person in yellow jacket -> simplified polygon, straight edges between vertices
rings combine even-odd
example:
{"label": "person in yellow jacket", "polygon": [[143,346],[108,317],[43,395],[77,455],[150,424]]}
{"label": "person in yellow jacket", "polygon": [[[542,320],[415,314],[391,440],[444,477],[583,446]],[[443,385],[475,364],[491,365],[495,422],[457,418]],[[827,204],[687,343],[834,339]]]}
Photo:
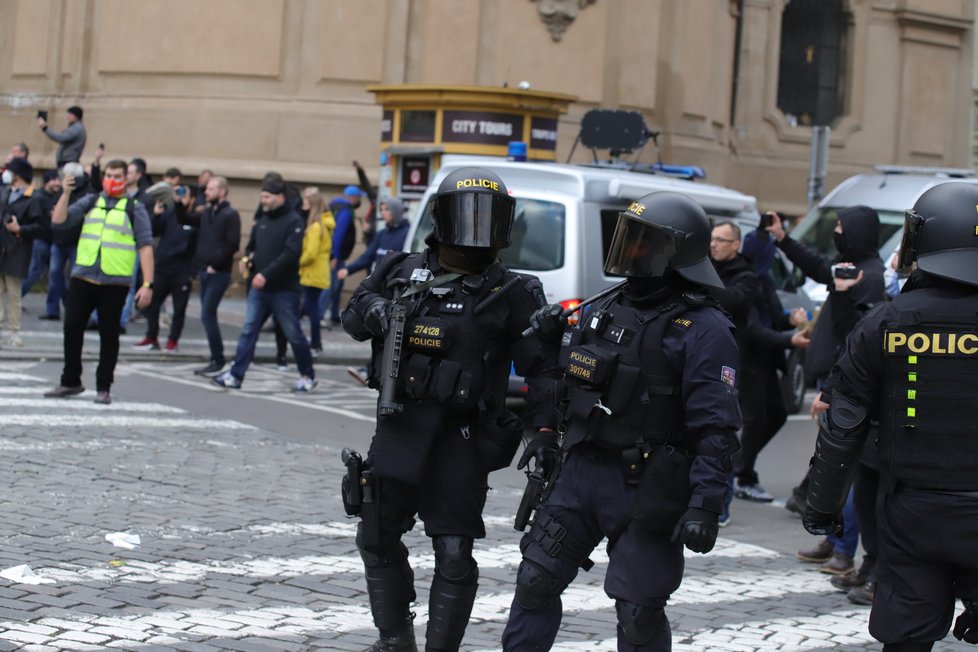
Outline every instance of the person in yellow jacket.
{"label": "person in yellow jacket", "polygon": [[336,223],[332,213],[327,207],[317,187],[307,187],[303,192],[302,213],[307,217],[307,222],[299,265],[300,284],[302,288],[302,301],[300,317],[308,316],[310,321],[310,335],[311,347],[314,354],[322,352],[321,331],[318,306],[322,292],[330,288],[330,259],[332,247],[332,238]]}

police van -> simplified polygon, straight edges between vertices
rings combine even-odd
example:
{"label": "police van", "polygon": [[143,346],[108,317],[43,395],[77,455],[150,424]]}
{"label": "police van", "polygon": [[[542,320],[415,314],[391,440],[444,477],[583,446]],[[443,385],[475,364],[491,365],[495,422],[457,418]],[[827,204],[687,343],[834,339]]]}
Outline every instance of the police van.
{"label": "police van", "polygon": [[622,279],[604,274],[604,260],[620,214],[633,201],[655,191],[673,191],[687,195],[699,203],[713,223],[728,220],[738,224],[744,232],[757,227],[759,219],[755,198],[730,189],[662,174],[631,171],[613,166],[511,161],[488,157],[446,155],[438,172],[421,201],[419,215],[413,222],[407,238],[407,249],[420,251],[432,227],[429,201],[443,178],[456,169],[471,166],[486,168],[500,176],[516,203],[511,246],[501,252],[500,259],[509,269],[535,274],[543,282],[547,301],[570,307]]}
{"label": "police van", "polygon": [[[842,182],[820,201],[790,232],[791,237],[815,249],[823,256],[834,257],[836,252],[833,235],[839,209],[857,205],[864,205],[877,210],[880,219],[879,254],[887,262],[901,241],[905,211],[913,206],[920,195],[933,186],[949,181],[959,181],[978,184],[972,169],[901,166],[875,166],[874,172],[855,175]],[[787,264],[780,273],[790,276],[790,283],[803,289],[816,305],[820,305],[828,295],[826,286],[804,277],[799,270],[794,270]]]}

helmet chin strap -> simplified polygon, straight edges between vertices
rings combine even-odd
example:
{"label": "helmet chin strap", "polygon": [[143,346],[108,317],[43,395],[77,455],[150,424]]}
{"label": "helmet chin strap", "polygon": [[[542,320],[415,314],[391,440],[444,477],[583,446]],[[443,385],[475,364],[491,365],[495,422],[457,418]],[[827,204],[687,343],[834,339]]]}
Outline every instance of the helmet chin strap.
{"label": "helmet chin strap", "polygon": [[498,257],[498,249],[492,248],[464,247],[442,244],[438,245],[438,259],[442,267],[451,272],[466,274],[474,274],[481,273],[495,262]]}

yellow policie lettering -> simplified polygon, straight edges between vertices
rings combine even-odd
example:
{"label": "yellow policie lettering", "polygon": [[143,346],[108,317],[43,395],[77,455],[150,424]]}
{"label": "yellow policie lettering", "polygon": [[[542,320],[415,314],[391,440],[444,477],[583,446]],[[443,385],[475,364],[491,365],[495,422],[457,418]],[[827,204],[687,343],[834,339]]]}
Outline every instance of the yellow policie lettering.
{"label": "yellow policie lettering", "polygon": [[442,348],[443,340],[434,338],[425,338],[413,336],[410,336],[408,340],[409,345],[423,348],[434,349],[438,349]]}
{"label": "yellow policie lettering", "polygon": [[586,380],[592,380],[593,371],[575,364],[569,364],[567,368],[567,373],[576,377]]}
{"label": "yellow policie lettering", "polygon": [[494,181],[486,179],[463,179],[456,182],[456,189],[479,187],[490,189],[494,191],[499,191],[499,184]]}
{"label": "yellow policie lettering", "polygon": [[641,215],[647,207],[645,205],[638,202],[634,202],[629,206],[628,211],[636,215]]}
{"label": "yellow policie lettering", "polygon": [[693,323],[692,321],[684,318],[675,318],[672,322],[684,328],[689,328]]}
{"label": "yellow policie lettering", "polygon": [[577,351],[572,351],[569,356],[571,360],[575,361],[594,369],[597,363],[597,359],[593,357],[585,355]]}
{"label": "yellow policie lettering", "polygon": [[955,355],[959,354],[972,355],[978,353],[978,335],[971,333],[913,333],[887,332],[886,337],[886,352],[891,354],[897,353],[900,348],[905,347],[909,352],[917,354],[928,353],[936,355]]}

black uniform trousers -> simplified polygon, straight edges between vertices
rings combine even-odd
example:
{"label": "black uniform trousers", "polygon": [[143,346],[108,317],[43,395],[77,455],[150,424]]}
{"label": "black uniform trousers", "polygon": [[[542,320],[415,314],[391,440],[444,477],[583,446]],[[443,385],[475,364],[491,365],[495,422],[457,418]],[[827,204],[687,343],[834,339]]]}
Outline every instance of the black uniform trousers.
{"label": "black uniform trousers", "polygon": [[948,633],[956,607],[955,597],[978,601],[978,494],[966,495],[921,490],[899,484],[882,495],[880,508],[878,580],[869,625],[870,633],[883,643],[916,642],[926,643],[943,639]]}
{"label": "black uniform trousers", "polygon": [[159,334],[159,319],[162,306],[167,296],[172,296],[173,306],[173,318],[168,339],[178,341],[183,330],[187,306],[190,294],[190,270],[173,273],[157,269],[154,276],[153,298],[149,307],[144,311],[147,321],[146,337],[150,339],[157,339]]}
{"label": "black uniform trousers", "polygon": [[756,460],[763,449],[781,429],[787,420],[787,411],[777,372],[774,367],[769,366],[765,369],[757,372],[742,372],[738,389],[742,420],[741,446],[734,462],[735,476],[741,486],[759,484],[759,478],[755,470]]}
{"label": "black uniform trousers", "polygon": [[81,386],[82,352],[85,330],[92,312],[97,309],[99,316],[98,326],[100,338],[99,363],[96,372],[96,391],[109,391],[114,380],[114,370],[118,360],[120,329],[120,317],[130,289],[129,285],[99,285],[77,278],[72,278],[69,286],[65,312],[64,333],[64,365],[60,384],[67,387]]}
{"label": "black uniform trousers", "polygon": [[[591,551],[605,538],[615,533],[631,512],[639,487],[626,484],[620,455],[602,458],[588,455],[577,449],[571,449],[550,494],[541,508],[567,530],[567,535]],[[633,521],[624,530],[608,549],[609,560],[604,583],[604,591],[610,598],[656,609],[664,607],[670,595],[681,585],[684,569],[683,545],[670,542],[668,534],[652,535]],[[558,596],[550,605],[534,610],[526,609],[514,599],[503,637],[503,649],[509,652],[525,652],[551,649],[558,632],[562,616],[562,602]],[[573,562],[552,556],[528,534],[521,541],[524,563],[532,563],[544,569],[562,585],[567,586],[576,576],[580,568]],[[619,627],[619,648],[640,652],[671,649],[671,630],[663,617],[663,626],[647,644],[640,647],[625,641]]]}

